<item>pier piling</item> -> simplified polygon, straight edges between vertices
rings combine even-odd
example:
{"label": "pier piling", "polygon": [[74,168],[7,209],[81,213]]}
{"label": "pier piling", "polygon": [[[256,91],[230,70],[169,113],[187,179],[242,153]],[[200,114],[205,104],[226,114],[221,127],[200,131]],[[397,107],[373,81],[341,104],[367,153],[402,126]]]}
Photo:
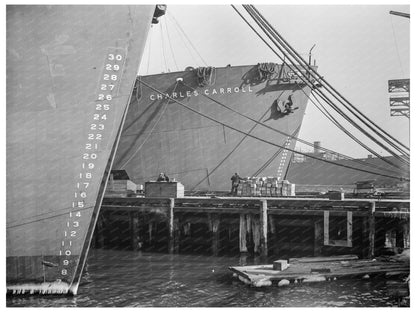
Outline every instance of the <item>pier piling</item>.
{"label": "pier piling", "polygon": [[267,200],[263,200],[261,201],[260,212],[260,244],[261,256],[263,257],[267,257],[268,253],[267,238],[268,229],[267,212]]}
{"label": "pier piling", "polygon": [[168,216],[169,220],[169,236],[168,241],[169,239],[169,245],[168,250],[169,248],[169,253],[172,254],[174,253],[175,246],[174,241],[175,243],[174,236],[174,208],[175,202],[174,198],[170,198],[169,207],[169,211]]}
{"label": "pier piling", "polygon": [[[106,219],[103,223],[98,222],[96,230],[96,242],[102,249],[104,233],[106,238],[113,237],[112,233],[126,232],[131,238],[121,235],[119,239],[106,239],[106,247],[115,246],[119,249],[124,243],[127,248],[149,250],[167,250],[172,254],[179,251],[178,245],[182,252],[195,252],[201,249],[210,250],[214,256],[226,252],[236,252],[254,254],[266,257],[270,254],[281,256],[287,253],[302,253],[306,256],[320,256],[331,253],[346,252],[354,253],[364,258],[373,258],[393,246],[398,252],[409,247],[410,202],[406,200],[345,200],[274,198],[270,199],[260,198],[219,198],[197,197],[171,198],[117,198],[111,197],[104,200],[101,219]],[[343,231],[341,235],[330,232],[329,221]],[[392,246],[386,246],[386,235],[391,235]]]}
{"label": "pier piling", "polygon": [[317,220],[319,221],[315,221],[314,226],[314,237],[315,235],[314,244],[314,253],[313,251],[315,258],[316,256],[320,256],[322,255],[323,237],[323,224],[321,220]]}
{"label": "pier piling", "polygon": [[374,258],[375,252],[375,215],[376,205],[375,201],[371,201],[373,202],[370,202],[369,212],[368,221],[368,239],[369,245],[368,243],[369,248],[368,253],[368,258]]}
{"label": "pier piling", "polygon": [[248,251],[247,246],[247,226],[246,215],[244,214],[240,214],[239,236],[239,247],[240,253],[245,253]]}

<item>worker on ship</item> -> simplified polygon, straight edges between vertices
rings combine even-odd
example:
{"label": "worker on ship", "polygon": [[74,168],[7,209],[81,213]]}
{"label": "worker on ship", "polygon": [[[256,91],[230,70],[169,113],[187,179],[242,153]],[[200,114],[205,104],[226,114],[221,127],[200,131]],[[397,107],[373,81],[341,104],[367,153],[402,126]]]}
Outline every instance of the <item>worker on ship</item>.
{"label": "worker on ship", "polygon": [[158,179],[157,177],[157,182],[169,182],[169,177],[162,172],[161,174],[160,172]]}
{"label": "worker on ship", "polygon": [[237,195],[237,189],[240,182],[241,178],[238,174],[239,173],[235,173],[231,178],[232,183],[231,194],[233,195]]}

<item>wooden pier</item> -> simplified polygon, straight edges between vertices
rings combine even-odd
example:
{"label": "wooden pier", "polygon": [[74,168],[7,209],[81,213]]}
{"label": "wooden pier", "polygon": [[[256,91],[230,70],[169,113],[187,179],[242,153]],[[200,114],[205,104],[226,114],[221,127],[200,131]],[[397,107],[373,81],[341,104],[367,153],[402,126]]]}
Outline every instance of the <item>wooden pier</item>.
{"label": "wooden pier", "polygon": [[[99,247],[114,239],[117,233],[124,236],[124,243],[135,249],[157,246],[161,250],[173,253],[178,252],[186,252],[188,248],[203,250],[209,248],[214,256],[225,249],[237,250],[242,253],[251,252],[263,256],[283,254],[288,251],[294,252],[299,251],[299,256],[315,256],[341,254],[355,254],[363,258],[371,258],[387,249],[395,250],[409,247],[410,200],[384,200],[354,199],[336,200],[309,198],[197,197],[167,198],[129,197],[107,197],[103,200],[101,214],[96,228],[94,244]],[[121,224],[113,226],[116,219]]]}

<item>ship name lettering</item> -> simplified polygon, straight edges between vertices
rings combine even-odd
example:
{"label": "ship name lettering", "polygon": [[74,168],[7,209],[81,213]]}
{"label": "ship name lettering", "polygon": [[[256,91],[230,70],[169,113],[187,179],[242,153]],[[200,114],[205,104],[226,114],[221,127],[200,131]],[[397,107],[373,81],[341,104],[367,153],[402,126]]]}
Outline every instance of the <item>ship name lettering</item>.
{"label": "ship name lettering", "polygon": [[175,99],[196,96],[203,94],[207,96],[212,95],[216,95],[220,94],[220,95],[236,93],[242,92],[243,93],[249,93],[253,92],[250,86],[241,87],[235,86],[236,87],[231,87],[223,88],[225,87],[215,88],[209,89],[209,88],[202,90],[199,93],[198,90],[190,91],[190,90],[182,92],[182,91],[163,94],[158,93],[153,95],[153,93],[149,95],[149,99],[153,101],[155,100],[170,99],[168,98]]}

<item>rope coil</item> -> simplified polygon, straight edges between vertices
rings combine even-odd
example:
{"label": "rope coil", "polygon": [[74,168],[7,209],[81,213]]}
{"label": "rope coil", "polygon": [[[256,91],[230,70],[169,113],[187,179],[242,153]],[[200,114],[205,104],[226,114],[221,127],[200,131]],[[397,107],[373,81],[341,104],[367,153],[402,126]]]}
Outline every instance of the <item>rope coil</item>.
{"label": "rope coil", "polygon": [[198,84],[201,87],[207,86],[212,86],[215,82],[215,67],[214,67],[208,66],[210,67],[198,67],[196,71]]}
{"label": "rope coil", "polygon": [[257,65],[258,73],[258,80],[261,81],[267,80],[271,78],[271,77],[276,71],[276,67],[277,67],[275,63],[260,63]]}

